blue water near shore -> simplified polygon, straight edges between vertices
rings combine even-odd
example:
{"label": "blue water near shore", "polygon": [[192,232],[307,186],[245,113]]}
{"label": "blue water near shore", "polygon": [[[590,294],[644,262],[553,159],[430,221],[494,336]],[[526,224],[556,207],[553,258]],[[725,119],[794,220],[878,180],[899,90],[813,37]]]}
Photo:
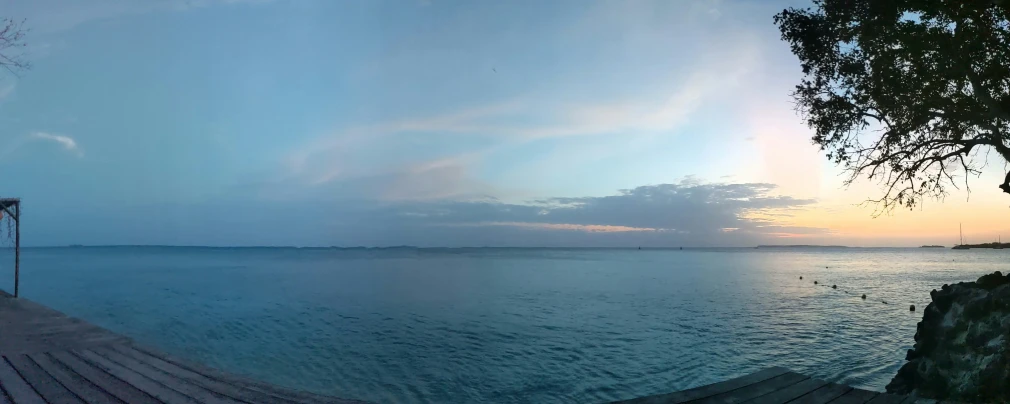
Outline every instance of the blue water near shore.
{"label": "blue water near shore", "polygon": [[[325,394],[382,402],[601,402],[690,388],[775,365],[834,381],[881,391],[902,363],[932,288],[1008,268],[1009,250],[889,249],[767,249],[663,250],[500,249],[413,250],[243,249],[117,247],[28,249],[22,253],[22,295],[131,337],[141,343],[222,369],[279,384]],[[0,289],[12,290],[12,261],[9,251],[0,252]]]}

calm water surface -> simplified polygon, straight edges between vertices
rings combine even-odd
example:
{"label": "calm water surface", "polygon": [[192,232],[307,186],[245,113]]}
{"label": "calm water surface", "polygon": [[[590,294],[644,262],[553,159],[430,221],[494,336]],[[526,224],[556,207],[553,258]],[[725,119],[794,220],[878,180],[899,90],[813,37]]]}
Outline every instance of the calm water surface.
{"label": "calm water surface", "polygon": [[[569,250],[509,249],[351,251],[293,249],[123,248],[29,249],[22,254],[22,295],[134,338],[141,343],[235,373],[324,394],[382,402],[600,402],[685,389],[777,365],[833,381],[881,391],[903,361],[931,289],[996,270],[1007,271],[1009,250],[883,249]],[[0,271],[11,271],[9,252],[0,253]],[[0,276],[0,288],[11,290],[12,276]],[[910,314],[909,303],[920,309]]]}

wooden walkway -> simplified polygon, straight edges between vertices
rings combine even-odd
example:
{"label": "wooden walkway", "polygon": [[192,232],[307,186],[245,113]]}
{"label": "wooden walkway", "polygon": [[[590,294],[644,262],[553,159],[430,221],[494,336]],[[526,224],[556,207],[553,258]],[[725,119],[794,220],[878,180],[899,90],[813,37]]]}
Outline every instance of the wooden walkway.
{"label": "wooden walkway", "polygon": [[774,367],[734,379],[678,392],[639,398],[620,402],[626,404],[671,404],[690,403],[694,404],[711,403],[796,404],[885,404],[936,403],[936,401],[869,391],[819,380],[778,367]]}
{"label": "wooden walkway", "polygon": [[287,389],[235,376],[188,362],[135,344],[125,337],[22,298],[16,299],[0,290],[0,404],[124,403],[171,404],[180,403],[245,404],[268,403],[294,404],[357,403],[357,401],[332,398]]}

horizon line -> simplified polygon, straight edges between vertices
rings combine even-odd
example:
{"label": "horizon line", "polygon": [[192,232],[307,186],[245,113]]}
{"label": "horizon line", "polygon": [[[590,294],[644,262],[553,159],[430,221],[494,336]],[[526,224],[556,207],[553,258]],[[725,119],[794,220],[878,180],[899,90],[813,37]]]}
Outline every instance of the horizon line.
{"label": "horizon line", "polygon": [[[94,245],[71,244],[67,245],[54,245],[24,246],[20,248],[131,248],[195,248],[218,249],[265,249],[269,248],[280,249],[595,249],[668,250],[691,249],[749,249],[772,248],[921,248],[924,246],[864,246],[793,244],[764,244],[748,246],[607,246],[431,246],[425,247],[409,245],[367,246],[295,246],[273,245],[180,245],[158,244],[102,244]],[[13,249],[13,246],[0,248],[5,249]]]}

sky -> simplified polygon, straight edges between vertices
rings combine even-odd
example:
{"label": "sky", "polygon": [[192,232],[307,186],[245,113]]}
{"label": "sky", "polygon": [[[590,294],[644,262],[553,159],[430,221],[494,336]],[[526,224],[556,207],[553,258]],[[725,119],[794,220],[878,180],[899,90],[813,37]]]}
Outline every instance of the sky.
{"label": "sky", "polygon": [[985,242],[1010,233],[1010,198],[998,190],[1005,164],[993,156],[982,177],[968,179],[973,192],[956,191],[942,201],[927,200],[922,207],[874,217],[874,207],[859,204],[882,193],[879,185],[865,180],[843,187],[844,175],[810,141],[811,133],[796,113],[789,93],[802,77],[798,62],[781,39],[771,17],[785,7],[810,5],[809,0],[507,1],[148,0],[34,1],[0,0],[4,17],[25,19],[29,71],[0,77],[0,196],[23,198],[22,243],[33,246],[135,244],[238,246],[644,246],[655,247],[750,246],[760,244],[841,244],[859,246],[953,245],[963,224],[967,241]]}

